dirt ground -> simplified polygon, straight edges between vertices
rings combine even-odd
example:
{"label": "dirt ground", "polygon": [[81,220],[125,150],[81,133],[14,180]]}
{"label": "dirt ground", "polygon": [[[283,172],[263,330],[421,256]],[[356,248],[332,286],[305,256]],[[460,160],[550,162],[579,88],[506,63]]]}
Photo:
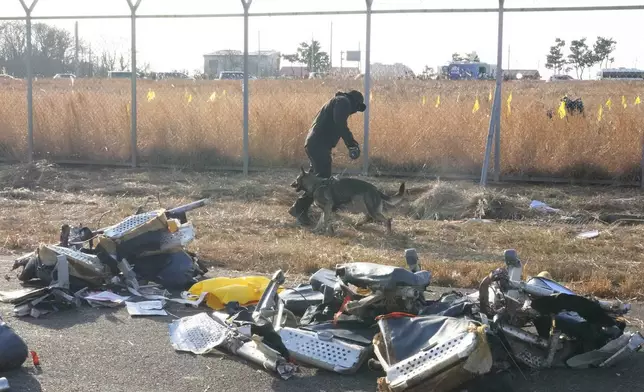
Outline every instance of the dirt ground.
{"label": "dirt ground", "polygon": [[[172,170],[70,168],[39,162],[34,165],[0,165],[0,253],[12,255],[31,250],[41,242],[56,242],[62,223],[82,224],[94,229],[116,223],[142,206],[147,209],[175,206],[201,198],[211,198],[211,204],[190,214],[198,236],[191,247],[213,266],[242,271],[271,272],[278,268],[295,273],[309,273],[320,267],[331,267],[340,262],[363,261],[402,265],[404,248],[416,247],[424,267],[432,271],[437,286],[475,287],[484,275],[501,264],[504,249],[515,248],[527,265],[527,273],[534,274],[546,269],[554,277],[584,292],[623,299],[644,298],[640,283],[644,277],[640,266],[644,259],[643,227],[634,222],[612,222],[622,214],[644,215],[644,196],[639,190],[622,188],[527,185],[504,185],[481,190],[473,183],[407,179],[407,201],[389,213],[394,219],[394,234],[387,237],[382,226],[370,225],[357,229],[352,225],[359,218],[344,214],[338,218],[335,236],[312,234],[309,229],[297,227],[287,211],[297,194],[289,186],[298,171],[252,174],[247,177],[233,173],[200,173]],[[395,193],[402,179],[371,178],[385,193]],[[538,200],[562,211],[546,215],[529,208],[531,200]],[[577,239],[578,233],[598,229],[599,237],[592,239]]]}

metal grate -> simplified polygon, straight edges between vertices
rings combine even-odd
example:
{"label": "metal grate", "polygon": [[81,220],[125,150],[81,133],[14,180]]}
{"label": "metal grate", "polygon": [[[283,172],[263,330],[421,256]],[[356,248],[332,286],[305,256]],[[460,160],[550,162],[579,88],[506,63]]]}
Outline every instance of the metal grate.
{"label": "metal grate", "polygon": [[172,345],[177,351],[188,351],[197,354],[206,354],[224,342],[229,333],[228,329],[214,320],[206,313],[201,313],[196,315],[185,317],[181,319],[173,321],[169,326]]}
{"label": "metal grate", "polygon": [[444,342],[428,350],[423,351],[392,366],[387,373],[387,379],[392,384],[398,384],[404,380],[411,379],[424,374],[426,379],[432,375],[431,369],[436,368],[437,372],[444,368],[443,364],[450,365],[453,358],[463,358],[468,356],[475,349],[477,342],[475,333],[466,333]]}
{"label": "metal grate", "polygon": [[161,237],[160,243],[161,243],[160,249],[164,250],[177,247],[185,247],[186,245],[194,240],[195,236],[194,228],[190,222],[179,226],[179,230],[173,233],[168,232],[164,232]]}
{"label": "metal grate", "polygon": [[360,346],[354,345],[332,338],[321,340],[316,333],[290,328],[282,328],[279,333],[287,349],[293,354],[300,358],[301,361],[319,366],[325,364],[324,368],[335,371],[353,371],[357,370],[361,363],[366,349]]}
{"label": "metal grate", "polygon": [[161,211],[152,211],[145,213],[131,216],[127,218],[118,224],[107,229],[104,233],[108,238],[113,239],[118,239],[124,236],[128,233],[148,223],[157,218],[165,212]]}
{"label": "metal grate", "polygon": [[47,248],[55,253],[66,256],[72,259],[83,263],[93,265],[100,264],[100,261],[97,256],[84,253],[72,249],[53,245],[47,246]]}

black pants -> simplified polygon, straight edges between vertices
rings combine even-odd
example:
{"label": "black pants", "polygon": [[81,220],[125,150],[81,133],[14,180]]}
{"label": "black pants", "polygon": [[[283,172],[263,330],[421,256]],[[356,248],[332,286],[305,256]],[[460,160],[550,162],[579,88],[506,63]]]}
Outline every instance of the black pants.
{"label": "black pants", "polygon": [[[332,162],[331,149],[325,148],[321,148],[314,146],[306,146],[305,150],[309,159],[310,164],[310,168],[318,177],[329,178],[332,176]],[[305,193],[297,199],[294,205],[296,214],[299,216],[308,212],[308,210],[313,203],[313,196]]]}

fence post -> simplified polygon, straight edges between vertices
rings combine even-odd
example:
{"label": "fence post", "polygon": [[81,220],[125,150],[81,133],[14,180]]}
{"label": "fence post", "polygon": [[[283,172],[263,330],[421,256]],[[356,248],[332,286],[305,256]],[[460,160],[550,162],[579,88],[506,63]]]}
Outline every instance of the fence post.
{"label": "fence post", "polygon": [[38,0],[34,0],[29,7],[24,0],[19,0],[26,14],[26,51],[27,51],[25,60],[27,71],[27,133],[28,144],[27,159],[28,163],[33,163],[34,147],[34,137],[33,133],[34,129],[33,118],[33,77],[32,54],[32,30],[31,15],[33,10],[38,2]]}
{"label": "fence post", "polygon": [[131,106],[130,110],[131,118],[131,151],[132,167],[137,167],[138,150],[137,143],[137,80],[136,41],[136,12],[142,0],[136,0],[136,4],[131,1],[133,0],[126,0],[131,10]]}
{"label": "fence post", "polygon": [[366,103],[366,109],[364,113],[364,125],[363,148],[363,175],[368,175],[369,169],[369,148],[370,150],[369,139],[370,113],[371,81],[371,66],[370,62],[371,40],[371,21],[373,0],[366,0],[366,37],[365,60],[364,89],[364,96]]}
{"label": "fence post", "polygon": [[243,66],[244,70],[243,87],[243,165],[243,174],[248,176],[249,164],[249,98],[248,83],[249,77],[248,73],[249,67],[248,61],[249,51],[248,45],[249,23],[249,9],[252,3],[252,0],[241,0],[244,10],[244,45]]}
{"label": "fence post", "polygon": [[498,99],[499,103],[496,108],[497,112],[496,116],[495,141],[494,158],[495,156],[494,165],[494,182],[500,182],[501,172],[501,117],[501,110],[502,106],[501,102],[502,96],[502,87],[503,79],[502,64],[503,54],[502,50],[503,46],[503,28],[504,6],[504,0],[499,0],[498,33],[497,66],[500,71],[500,78],[497,74],[496,89],[498,92]]}
{"label": "fence post", "polygon": [[484,187],[487,185],[488,170],[491,151],[493,142],[496,135],[495,152],[495,179],[497,182],[500,178],[500,133],[501,111],[501,93],[503,76],[502,61],[503,35],[503,12],[504,0],[499,0],[498,26],[498,39],[497,58],[496,81],[495,93],[492,111],[490,118],[489,128],[485,152],[484,162],[481,173],[480,185]]}

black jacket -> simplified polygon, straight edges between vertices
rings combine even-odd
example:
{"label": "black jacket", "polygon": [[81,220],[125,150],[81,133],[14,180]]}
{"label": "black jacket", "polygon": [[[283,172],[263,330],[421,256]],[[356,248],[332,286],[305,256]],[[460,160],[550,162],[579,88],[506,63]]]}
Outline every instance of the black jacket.
{"label": "black jacket", "polygon": [[348,148],[359,145],[349,129],[347,121],[350,115],[365,109],[363,98],[361,93],[353,91],[349,93],[338,93],[328,102],[323,106],[313,121],[312,125],[306,139],[305,147],[309,148],[329,150],[335,148],[341,137]]}

